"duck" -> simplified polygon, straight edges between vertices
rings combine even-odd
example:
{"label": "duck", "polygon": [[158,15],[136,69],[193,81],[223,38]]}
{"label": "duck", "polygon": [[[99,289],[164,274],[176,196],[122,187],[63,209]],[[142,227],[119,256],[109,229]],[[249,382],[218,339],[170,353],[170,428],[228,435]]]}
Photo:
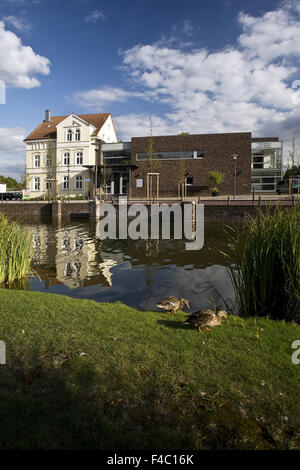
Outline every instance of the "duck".
{"label": "duck", "polygon": [[222,318],[225,318],[226,321],[228,321],[228,315],[225,310],[221,310],[216,313],[212,310],[208,309],[203,309],[205,310],[200,310],[195,312],[188,317],[184,323],[185,324],[191,324],[198,329],[200,333],[202,333],[201,328],[205,328],[207,331],[211,331],[209,327],[218,326],[222,324]]}
{"label": "duck", "polygon": [[185,305],[190,309],[189,299],[183,298],[179,299],[179,298],[173,296],[169,296],[156,305],[156,307],[160,308],[167,311],[168,312],[172,311],[176,315],[176,311],[180,309],[180,310],[183,309],[184,305]]}

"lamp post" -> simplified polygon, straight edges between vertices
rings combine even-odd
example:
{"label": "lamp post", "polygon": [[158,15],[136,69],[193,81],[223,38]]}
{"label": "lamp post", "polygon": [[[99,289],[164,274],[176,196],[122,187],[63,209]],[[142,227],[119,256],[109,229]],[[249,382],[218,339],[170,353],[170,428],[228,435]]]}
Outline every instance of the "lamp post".
{"label": "lamp post", "polygon": [[233,162],[233,199],[235,199],[236,193],[236,174],[237,176],[236,169],[236,165],[237,155],[235,152],[232,156]]}
{"label": "lamp post", "polygon": [[68,166],[68,203],[70,199],[70,157],[69,155]]}

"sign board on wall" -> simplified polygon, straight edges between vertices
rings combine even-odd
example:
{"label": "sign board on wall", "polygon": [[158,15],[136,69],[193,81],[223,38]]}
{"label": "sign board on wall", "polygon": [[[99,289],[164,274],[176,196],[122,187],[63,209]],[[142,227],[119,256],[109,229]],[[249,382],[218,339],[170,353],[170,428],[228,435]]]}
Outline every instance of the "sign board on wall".
{"label": "sign board on wall", "polygon": [[29,199],[30,199],[30,190],[28,187],[27,189],[23,189],[22,191],[23,197],[24,200]]}
{"label": "sign board on wall", "polygon": [[0,184],[0,193],[3,193],[7,191],[6,186],[6,184]]}
{"label": "sign board on wall", "polygon": [[141,178],[137,178],[136,181],[136,187],[138,188],[142,188],[143,186],[143,179]]}

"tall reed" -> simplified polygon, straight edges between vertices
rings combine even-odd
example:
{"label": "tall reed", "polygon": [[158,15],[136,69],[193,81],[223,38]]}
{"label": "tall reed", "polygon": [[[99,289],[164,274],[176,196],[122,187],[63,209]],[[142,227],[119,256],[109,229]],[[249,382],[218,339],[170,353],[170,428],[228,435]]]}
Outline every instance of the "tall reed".
{"label": "tall reed", "polygon": [[273,210],[269,206],[264,213],[261,209],[256,217],[247,216],[241,227],[227,227],[228,251],[224,253],[229,263],[228,271],[232,281],[236,297],[237,308],[240,315],[268,316],[272,318],[292,320],[300,316],[300,211],[297,206],[290,209],[282,209],[277,207]]}
{"label": "tall reed", "polygon": [[0,213],[0,283],[7,283],[27,277],[31,272],[31,263],[33,252],[31,236],[28,230],[17,222],[9,219]]}

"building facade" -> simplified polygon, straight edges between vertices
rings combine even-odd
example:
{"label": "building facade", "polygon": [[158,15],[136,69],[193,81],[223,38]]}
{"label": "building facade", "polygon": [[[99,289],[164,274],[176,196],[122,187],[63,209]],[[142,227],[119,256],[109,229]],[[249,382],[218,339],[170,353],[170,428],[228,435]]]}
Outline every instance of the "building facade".
{"label": "building facade", "polygon": [[31,197],[73,197],[92,198],[96,196],[103,199],[113,196],[124,195],[134,199],[153,197],[209,196],[212,192],[212,185],[209,178],[210,172],[217,171],[223,174],[224,178],[218,189],[222,195],[247,195],[253,189],[259,192],[275,190],[277,181],[282,177],[282,142],[276,137],[253,138],[251,132],[210,134],[184,134],[165,136],[132,137],[130,142],[118,142],[111,114],[98,114],[59,116],[51,117],[50,111],[46,111],[45,120],[25,139],[27,186],[30,190]]}
{"label": "building facade", "polygon": [[100,114],[57,116],[51,117],[50,111],[46,110],[45,119],[24,141],[26,145],[26,184],[30,192],[31,198],[44,196],[57,197],[80,197],[85,198],[90,197],[94,188],[94,169],[100,157],[102,142],[117,142],[117,137],[111,114]]}
{"label": "building facade", "polygon": [[251,181],[252,189],[260,192],[275,191],[277,182],[282,178],[283,164],[282,166],[283,146],[282,141],[279,141],[278,137],[271,138],[252,138],[252,176]]}

